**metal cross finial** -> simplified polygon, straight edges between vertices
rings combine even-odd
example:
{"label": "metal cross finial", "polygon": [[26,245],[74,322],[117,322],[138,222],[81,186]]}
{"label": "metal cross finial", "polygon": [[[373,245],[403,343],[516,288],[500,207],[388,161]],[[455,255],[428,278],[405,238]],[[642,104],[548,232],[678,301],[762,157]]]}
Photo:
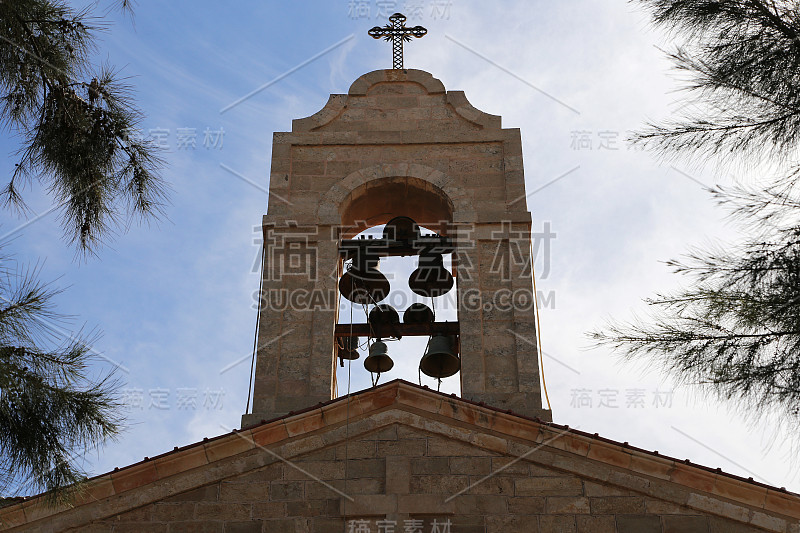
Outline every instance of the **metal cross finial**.
{"label": "metal cross finial", "polygon": [[403,69],[403,41],[411,41],[411,36],[418,38],[422,37],[427,33],[427,29],[421,26],[416,26],[410,29],[404,25],[406,17],[400,13],[394,13],[389,19],[391,23],[383,27],[376,26],[369,30],[368,34],[376,39],[383,38],[388,41],[392,41],[393,55],[393,69]]}

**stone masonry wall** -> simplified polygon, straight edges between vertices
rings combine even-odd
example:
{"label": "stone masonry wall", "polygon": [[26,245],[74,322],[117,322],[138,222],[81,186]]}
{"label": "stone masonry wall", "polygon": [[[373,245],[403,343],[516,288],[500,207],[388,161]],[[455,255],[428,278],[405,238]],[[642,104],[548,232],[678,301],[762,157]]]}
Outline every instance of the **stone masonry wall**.
{"label": "stone masonry wall", "polygon": [[[449,205],[446,222],[465,225],[464,239],[459,237],[457,269],[461,357],[461,397],[548,420],[551,412],[542,408],[530,263],[531,216],[527,207],[520,130],[502,128],[501,118],[475,109],[461,91],[449,91],[429,73],[417,70],[381,70],[366,74],[354,82],[347,95],[332,95],[322,110],[312,116],[292,121],[292,131],[273,134],[268,211],[263,220],[266,251],[263,274],[262,302],[308,291],[318,295],[336,294],[335,270],[338,264],[338,228],[354,223],[346,214],[372,225],[384,223],[392,216],[424,217],[426,201]],[[332,399],[334,344],[332,332],[336,320],[335,297],[321,305],[262,305],[254,383],[252,413],[243,416],[243,427]],[[419,189],[404,204],[402,194],[388,194],[380,187],[404,181]],[[370,209],[352,209],[359,197]],[[298,264],[288,268],[287,250]]]}
{"label": "stone masonry wall", "polygon": [[[521,460],[399,424],[394,424],[347,443],[336,445],[308,454],[290,464],[278,461],[257,471],[198,488],[76,530],[100,533],[144,531],[151,533],[195,532],[278,533],[340,533],[349,531],[349,521],[372,532],[387,531],[377,527],[381,519],[395,524],[395,531],[403,533],[405,524],[421,524],[423,533],[430,533],[434,519],[440,524],[450,521],[450,533],[513,533],[517,532],[622,533],[676,532],[731,533],[765,530],[674,504],[638,492],[575,476],[538,462],[536,451]],[[784,530],[786,523],[765,515],[766,530]],[[341,494],[304,474],[297,466],[338,490]],[[733,512],[720,503],[719,514]],[[473,440],[492,436],[471,435]],[[654,493],[652,486],[641,488]],[[488,474],[500,472],[482,481]]]}

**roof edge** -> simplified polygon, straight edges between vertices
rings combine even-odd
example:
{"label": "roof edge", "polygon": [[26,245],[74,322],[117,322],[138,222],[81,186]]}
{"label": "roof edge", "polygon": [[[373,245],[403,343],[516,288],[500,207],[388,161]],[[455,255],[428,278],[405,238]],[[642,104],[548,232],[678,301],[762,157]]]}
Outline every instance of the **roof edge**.
{"label": "roof edge", "polygon": [[[154,482],[264,446],[305,435],[399,405],[420,413],[441,417],[520,441],[532,442],[617,467],[782,515],[800,518],[800,495],[752,480],[683,460],[674,458],[558,424],[544,421],[440,392],[398,379],[382,385],[367,389],[270,420],[188,445],[94,477],[87,481],[85,491],[78,497],[74,507],[120,494]],[[57,514],[70,508],[47,506],[43,494],[0,509],[0,522],[15,527]]]}

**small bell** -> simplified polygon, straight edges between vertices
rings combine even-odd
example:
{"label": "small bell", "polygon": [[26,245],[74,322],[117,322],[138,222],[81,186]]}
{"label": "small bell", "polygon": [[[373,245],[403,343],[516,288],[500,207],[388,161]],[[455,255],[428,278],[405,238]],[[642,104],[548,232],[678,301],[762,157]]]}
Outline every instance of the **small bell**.
{"label": "small bell", "polygon": [[383,304],[373,307],[368,316],[368,320],[371,325],[380,327],[381,326],[398,324],[400,322],[398,313],[393,307],[387,304]]}
{"label": "small bell", "polygon": [[387,304],[382,304],[373,307],[368,316],[368,321],[372,328],[375,336],[379,338],[384,337],[395,336],[400,337],[393,326],[399,324],[400,320],[397,311],[391,306]]}
{"label": "small bell", "polygon": [[416,222],[410,218],[405,216],[400,216],[392,219],[386,223],[383,232],[383,239],[398,241],[408,244],[414,244],[420,236],[420,229]]}
{"label": "small bell", "polygon": [[358,262],[349,268],[339,281],[338,285],[341,295],[353,303],[365,305],[379,302],[386,298],[390,290],[389,280],[378,270],[379,258],[371,257]]}
{"label": "small bell", "polygon": [[403,322],[406,324],[421,324],[434,322],[435,315],[433,311],[426,305],[422,303],[414,303],[405,310],[403,316]]}
{"label": "small bell", "polygon": [[340,360],[342,360],[342,365],[344,360],[357,360],[360,356],[357,350],[358,349],[359,339],[358,337],[339,337],[337,340],[337,354]]}
{"label": "small bell", "polygon": [[376,341],[369,347],[369,356],[365,359],[364,364],[365,369],[372,373],[385,373],[392,369],[394,364],[392,360],[388,355],[388,349],[386,344],[381,341]]}
{"label": "small bell", "polygon": [[460,359],[455,353],[454,349],[456,336],[435,335],[430,340],[426,352],[421,359],[419,367],[422,373],[434,378],[439,379],[449,377],[457,373],[460,369]]}
{"label": "small bell", "polygon": [[409,279],[409,286],[414,293],[426,297],[435,297],[440,296],[448,292],[454,286],[454,280],[452,275],[443,267],[443,258],[441,254],[427,254],[420,255],[417,269],[413,271]]}

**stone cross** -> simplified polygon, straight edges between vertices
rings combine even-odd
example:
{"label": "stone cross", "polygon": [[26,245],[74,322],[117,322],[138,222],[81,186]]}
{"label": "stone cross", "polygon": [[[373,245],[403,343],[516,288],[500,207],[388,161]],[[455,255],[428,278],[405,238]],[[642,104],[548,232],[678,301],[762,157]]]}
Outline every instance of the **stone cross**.
{"label": "stone cross", "polygon": [[388,41],[392,41],[393,57],[393,69],[403,69],[403,41],[411,41],[411,36],[418,38],[422,37],[427,34],[427,29],[421,26],[417,26],[410,28],[405,26],[406,17],[400,13],[394,13],[389,19],[391,23],[383,27],[376,26],[369,30],[368,34],[376,39],[383,38]]}

